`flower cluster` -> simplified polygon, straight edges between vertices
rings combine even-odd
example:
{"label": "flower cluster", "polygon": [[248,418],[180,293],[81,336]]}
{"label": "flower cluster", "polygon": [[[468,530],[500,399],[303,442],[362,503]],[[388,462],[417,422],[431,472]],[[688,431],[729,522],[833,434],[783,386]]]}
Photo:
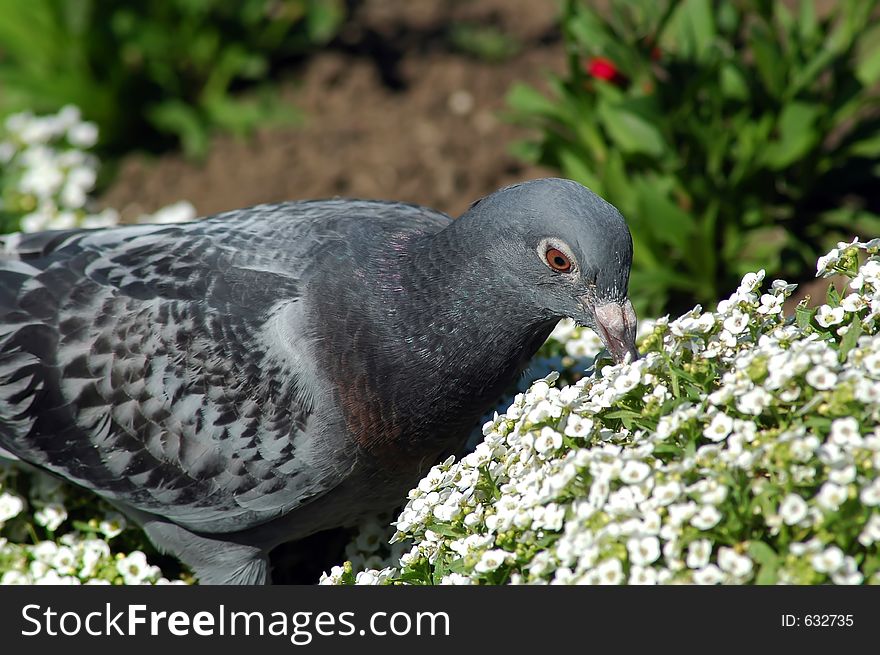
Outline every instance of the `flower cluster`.
{"label": "flower cluster", "polygon": [[110,510],[96,510],[94,502],[81,496],[54,477],[39,472],[27,473],[0,459],[0,584],[183,584],[183,580],[169,581],[158,567],[149,563],[145,553],[137,549],[120,552],[116,541],[132,542],[124,537],[134,537],[135,544],[140,537],[136,530],[128,530],[125,517]]}
{"label": "flower cluster", "polygon": [[[99,161],[90,151],[97,143],[99,133],[95,124],[82,120],[79,109],[68,105],[54,115],[37,116],[27,112],[8,116],[0,134],[0,232],[18,230],[26,232],[80,227],[91,228],[112,226],[119,222],[119,213],[111,208],[95,211],[90,196],[96,186]],[[181,202],[159,211],[154,216],[141,216],[137,222],[180,222],[195,218],[195,210],[188,202]]]}
{"label": "flower cluster", "polygon": [[[668,316],[653,323],[641,343],[642,359],[619,365],[597,365],[594,374],[558,389],[555,374],[538,381],[483,426],[484,439],[470,455],[435,466],[411,493],[395,524],[394,541],[410,540],[411,548],[398,559],[359,573],[349,563],[326,574],[324,583],[500,584],[817,583],[880,583],[880,339],[876,326],[880,308],[880,239],[866,243],[844,243],[819,261],[820,275],[843,274],[851,280],[846,295],[830,288],[827,304],[812,310],[803,302],[792,319],[785,318],[781,307],[794,286],[777,280],[763,290],[763,272],[746,275],[736,292],[710,313],[698,307],[672,321]],[[583,338],[581,329],[563,325],[567,344]]]}

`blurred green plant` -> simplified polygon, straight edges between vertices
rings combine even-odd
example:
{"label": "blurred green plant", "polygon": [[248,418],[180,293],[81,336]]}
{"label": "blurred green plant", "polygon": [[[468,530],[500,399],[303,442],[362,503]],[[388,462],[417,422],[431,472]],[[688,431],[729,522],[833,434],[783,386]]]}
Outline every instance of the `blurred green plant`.
{"label": "blurred green plant", "polygon": [[[48,113],[70,103],[80,107],[85,117],[101,126],[102,147],[113,153],[132,147],[154,148],[177,139],[189,155],[203,154],[210,131],[216,128],[242,133],[265,121],[281,119],[285,113],[275,92],[261,84],[273,63],[302,53],[333,36],[344,14],[343,0],[176,0],[137,2],[115,0],[0,0],[0,116],[24,110]],[[250,86],[247,94],[235,93],[243,86]]]}
{"label": "blurred green plant", "polygon": [[802,0],[798,5],[768,0],[612,0],[608,12],[599,13],[582,0],[565,0],[562,25],[568,56],[568,73],[552,79],[553,99],[526,85],[513,86],[508,98],[516,119],[541,128],[538,142],[518,144],[518,154],[554,167],[595,190],[620,208],[631,224],[635,248],[632,291],[639,309],[649,315],[722,296],[748,270],[764,267],[771,274],[800,278],[816,254],[838,239],[880,234],[880,193],[876,192],[880,167],[880,111],[880,26],[875,19],[878,1],[844,0],[827,16],[819,15],[814,0]]}
{"label": "blurred green plant", "polygon": [[492,63],[502,62],[518,54],[521,49],[522,45],[515,37],[492,25],[483,25],[471,23],[456,23],[451,26],[448,36],[449,43],[455,50],[475,58]]}

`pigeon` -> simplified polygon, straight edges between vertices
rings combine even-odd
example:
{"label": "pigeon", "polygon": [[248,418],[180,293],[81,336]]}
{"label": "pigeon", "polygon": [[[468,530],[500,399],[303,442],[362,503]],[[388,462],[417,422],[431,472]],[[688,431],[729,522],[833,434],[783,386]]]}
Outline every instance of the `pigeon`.
{"label": "pigeon", "polygon": [[613,206],[576,182],[551,177],[508,186],[477,201],[458,219],[425,207],[397,202],[337,199],[266,204],[174,225],[137,225],[8,235],[0,245],[0,450],[93,492],[138,523],[156,547],[186,563],[201,584],[271,584],[268,553],[275,547],[397,507],[430,467],[461,447],[482,415],[495,405],[563,316],[596,330],[616,363],[636,358],[636,316],[627,295],[633,243],[624,218]]}

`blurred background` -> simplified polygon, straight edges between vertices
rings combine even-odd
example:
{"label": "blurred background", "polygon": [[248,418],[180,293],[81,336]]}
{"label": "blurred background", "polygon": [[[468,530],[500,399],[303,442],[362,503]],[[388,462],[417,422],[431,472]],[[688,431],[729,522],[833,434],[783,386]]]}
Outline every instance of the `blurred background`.
{"label": "blurred background", "polygon": [[474,200],[510,182],[556,174],[580,181],[619,207],[630,223],[636,247],[630,292],[642,316],[712,304],[735,287],[743,273],[760,268],[796,283],[813,278],[815,258],[841,239],[880,236],[880,30],[876,0],[171,0],[0,0],[0,231],[102,225],[143,220],[179,220],[259,203],[340,195],[417,202],[458,215]]}

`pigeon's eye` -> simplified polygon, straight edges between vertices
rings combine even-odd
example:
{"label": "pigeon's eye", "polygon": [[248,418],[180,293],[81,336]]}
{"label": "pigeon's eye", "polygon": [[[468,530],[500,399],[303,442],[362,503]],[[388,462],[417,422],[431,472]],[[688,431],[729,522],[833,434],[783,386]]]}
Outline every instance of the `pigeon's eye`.
{"label": "pigeon's eye", "polygon": [[570,272],[572,265],[570,258],[560,250],[555,248],[551,248],[546,251],[545,257],[548,264],[552,269],[563,273]]}

